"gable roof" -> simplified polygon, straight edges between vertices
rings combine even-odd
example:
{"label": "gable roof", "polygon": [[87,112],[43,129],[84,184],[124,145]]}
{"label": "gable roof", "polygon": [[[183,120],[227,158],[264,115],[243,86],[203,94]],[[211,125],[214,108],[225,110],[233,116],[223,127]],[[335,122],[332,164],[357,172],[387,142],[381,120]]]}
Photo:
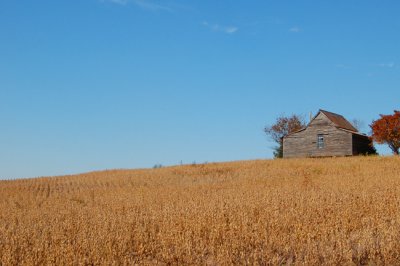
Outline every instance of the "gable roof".
{"label": "gable roof", "polygon": [[327,111],[320,109],[317,114],[313,117],[306,127],[300,129],[290,133],[285,136],[281,137],[284,138],[291,135],[305,130],[317,116],[321,113],[322,113],[339,129],[363,136],[366,136],[363,134],[359,133],[357,129],[347,120],[341,115]]}
{"label": "gable roof", "polygon": [[344,129],[355,132],[358,132],[358,130],[347,120],[341,115],[323,110],[319,110],[317,116],[320,112],[327,116],[328,119],[335,124],[335,126],[339,128]]}

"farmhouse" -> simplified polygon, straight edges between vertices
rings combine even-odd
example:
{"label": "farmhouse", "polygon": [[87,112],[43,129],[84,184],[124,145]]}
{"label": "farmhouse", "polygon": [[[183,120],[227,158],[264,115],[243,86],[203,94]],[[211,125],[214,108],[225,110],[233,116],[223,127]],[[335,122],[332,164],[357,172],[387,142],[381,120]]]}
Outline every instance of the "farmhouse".
{"label": "farmhouse", "polygon": [[287,135],[283,139],[283,158],[304,157],[344,156],[349,156],[370,153],[374,153],[370,139],[366,135],[359,133],[355,127],[341,115],[322,110],[319,110],[315,117],[311,119],[310,123],[306,127],[302,129]]}

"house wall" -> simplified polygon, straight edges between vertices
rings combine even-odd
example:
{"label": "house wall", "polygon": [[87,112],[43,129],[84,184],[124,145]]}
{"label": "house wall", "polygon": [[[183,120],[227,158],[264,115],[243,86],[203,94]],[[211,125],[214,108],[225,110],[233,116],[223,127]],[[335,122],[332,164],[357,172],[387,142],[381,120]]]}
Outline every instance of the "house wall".
{"label": "house wall", "polygon": [[[323,113],[319,113],[319,115],[309,124],[307,128],[302,131],[286,136],[283,140],[283,158],[304,157],[312,157],[335,156],[343,156],[352,155],[353,151],[352,142],[352,133],[337,129],[334,125]],[[320,149],[317,146],[317,134],[324,134],[324,148]]]}

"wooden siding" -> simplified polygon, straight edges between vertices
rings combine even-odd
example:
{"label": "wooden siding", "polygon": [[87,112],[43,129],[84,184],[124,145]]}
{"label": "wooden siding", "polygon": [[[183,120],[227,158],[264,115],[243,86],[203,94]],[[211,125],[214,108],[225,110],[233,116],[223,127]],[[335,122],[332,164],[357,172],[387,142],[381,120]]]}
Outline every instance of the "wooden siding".
{"label": "wooden siding", "polygon": [[[321,112],[320,112],[304,130],[286,136],[283,140],[283,158],[304,157],[313,157],[336,156],[348,156],[353,154],[352,139],[352,133],[338,129],[328,117]],[[317,140],[318,134],[322,134],[324,137],[324,148],[317,148]]]}

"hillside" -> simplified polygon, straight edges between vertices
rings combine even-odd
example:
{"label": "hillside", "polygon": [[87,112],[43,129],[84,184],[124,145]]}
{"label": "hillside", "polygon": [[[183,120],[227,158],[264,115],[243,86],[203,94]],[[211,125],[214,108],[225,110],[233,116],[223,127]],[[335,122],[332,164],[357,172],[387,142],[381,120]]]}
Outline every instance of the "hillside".
{"label": "hillside", "polygon": [[116,170],[69,176],[9,181],[0,181],[0,265],[30,264],[198,264],[281,264],[290,263],[322,264],[375,263],[400,264],[400,157],[360,157],[349,158],[266,160],[183,166],[143,170]]}

